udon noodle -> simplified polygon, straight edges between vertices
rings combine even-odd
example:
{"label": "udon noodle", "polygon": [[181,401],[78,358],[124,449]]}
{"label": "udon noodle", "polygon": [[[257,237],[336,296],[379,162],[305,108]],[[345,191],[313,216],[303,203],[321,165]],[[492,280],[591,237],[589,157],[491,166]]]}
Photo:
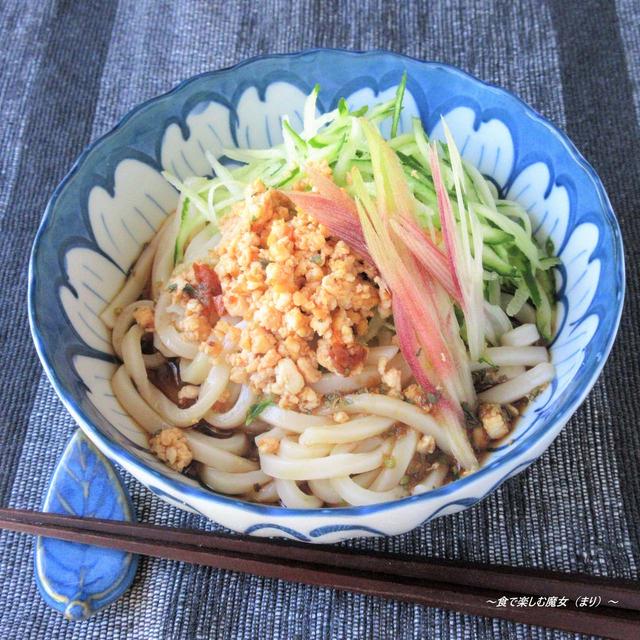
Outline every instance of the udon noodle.
{"label": "udon noodle", "polygon": [[[113,349],[122,362],[111,382],[120,404],[150,436],[151,449],[174,470],[194,472],[201,481],[215,491],[263,503],[278,503],[291,508],[373,504],[427,491],[478,468],[478,459],[492,439],[505,437],[519,411],[517,403],[554,375],[546,347],[532,346],[541,339],[534,325],[526,322],[501,335],[501,344],[486,351],[495,366],[478,363],[476,379],[481,385],[492,379],[501,383],[480,392],[481,406],[466,431],[417,384],[399,348],[388,297],[378,273],[322,226],[284,200],[269,192],[257,194],[235,210],[221,233],[208,233],[206,224],[194,232],[185,249],[185,259],[174,269],[173,254],[179,229],[177,213],[170,216],[139,257],[124,286],[101,316],[112,331]],[[335,288],[326,317],[308,310],[311,321],[296,326],[301,307],[291,301],[313,281],[315,294],[329,296],[322,283]],[[291,260],[291,291],[279,287],[280,281],[265,282],[271,259],[288,243],[285,260]],[[249,269],[264,271],[255,277],[264,290],[260,298],[233,260],[253,248]],[[258,318],[265,308],[277,317],[276,325]],[[158,384],[158,370],[171,377],[172,388]],[[303,349],[309,362],[294,360],[295,350]],[[353,300],[354,292],[368,299],[359,306]],[[283,291],[290,300],[276,308]],[[309,239],[316,244],[295,254]],[[312,249],[321,260],[307,260]],[[260,345],[268,326],[267,345]],[[323,270],[320,261],[333,264]],[[268,366],[260,368],[270,353]],[[339,291],[346,285],[347,298]],[[309,327],[316,320],[317,331]]]}
{"label": "udon noodle", "polygon": [[[301,131],[296,132],[286,117],[281,118],[283,142],[268,149],[225,149],[227,159],[244,164],[230,168],[208,153],[214,178],[164,176],[180,193],[177,207],[142,251],[124,285],[100,317],[112,331],[113,350],[122,363],[112,378],[113,392],[125,411],[148,433],[150,450],[173,470],[194,477],[214,491],[261,503],[278,503],[290,508],[376,504],[430,491],[475,471],[494,442],[507,438],[528,400],[555,376],[546,346],[552,335],[554,288],[552,268],[559,263],[548,240],[542,247],[534,237],[528,213],[517,203],[502,199],[493,184],[462,159],[444,122],[446,146],[430,141],[417,118],[410,132],[397,133],[406,77],[402,78],[394,100],[352,112],[342,99],[335,110],[316,117],[317,86],[307,99]],[[391,117],[391,138],[384,140],[377,125]]]}

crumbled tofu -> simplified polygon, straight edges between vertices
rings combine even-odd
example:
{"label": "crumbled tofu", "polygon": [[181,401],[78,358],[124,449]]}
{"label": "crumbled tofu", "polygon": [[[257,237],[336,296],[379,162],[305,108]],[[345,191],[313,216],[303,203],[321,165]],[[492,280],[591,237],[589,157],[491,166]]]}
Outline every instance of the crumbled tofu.
{"label": "crumbled tofu", "polygon": [[190,464],[193,458],[192,452],[185,437],[183,430],[174,427],[161,430],[160,432],[150,438],[150,449],[158,458],[164,462],[171,468],[180,472]]}
{"label": "crumbled tofu", "polygon": [[[221,319],[205,337],[207,327],[185,319],[180,329],[202,337],[201,349],[215,355],[224,352],[231,367],[231,381],[247,384],[261,393],[278,395],[280,407],[312,411],[322,401],[310,386],[322,376],[320,366],[340,375],[351,375],[361,370],[368,351],[355,339],[367,332],[368,322],[380,304],[390,309],[390,296],[386,290],[381,294],[382,281],[374,267],[365,262],[342,241],[330,236],[328,229],[303,211],[297,210],[287,196],[275,190],[254,189],[253,193],[222,226],[222,238],[215,250],[215,270],[220,282],[224,307],[231,316],[240,316],[244,322],[233,340],[225,340],[230,326]],[[216,351],[215,344],[225,341],[224,347]]]}
{"label": "crumbled tofu", "polygon": [[487,403],[479,405],[478,416],[482,423],[483,428],[491,439],[494,440],[504,437],[509,431],[509,425],[504,416],[500,405]]}
{"label": "crumbled tofu", "polygon": [[349,419],[349,415],[344,411],[339,411],[335,413],[332,416],[333,421],[337,423],[344,423],[348,421]]}
{"label": "crumbled tofu", "polygon": [[387,369],[388,359],[384,357],[379,359],[377,368],[381,378],[382,383],[389,387],[389,395],[395,397],[401,397],[401,371],[396,368]]}
{"label": "crumbled tofu", "polygon": [[[366,334],[370,320],[377,311],[383,318],[391,315],[391,295],[375,267],[361,258],[343,241],[331,236],[328,229],[303,210],[298,210],[285,194],[256,183],[248,189],[245,199],[220,221],[221,241],[205,260],[178,270],[171,278],[172,304],[181,306],[184,313],[176,313],[175,325],[184,339],[199,343],[200,350],[216,358],[224,357],[231,368],[230,381],[249,385],[260,394],[276,394],[280,407],[312,412],[323,400],[311,386],[322,378],[323,369],[345,376],[357,374],[362,370],[368,351],[357,339]],[[390,395],[401,396],[400,370],[384,366],[383,380]],[[202,296],[202,287],[210,280],[216,284],[215,314]],[[319,162],[317,170],[331,175],[331,167]],[[202,278],[198,270],[215,272],[215,278]],[[240,321],[236,327],[229,320],[229,316]]]}
{"label": "crumbled tofu", "polygon": [[199,387],[192,385],[185,385],[178,390],[178,400],[180,404],[193,400],[197,399],[199,392]]}
{"label": "crumbled tofu", "polygon": [[183,318],[175,324],[183,334],[185,339],[198,343],[207,340],[211,332],[211,325],[208,319],[204,313],[202,304],[197,299],[189,299],[185,306],[185,313]]}
{"label": "crumbled tofu", "polygon": [[511,404],[506,404],[505,407],[506,411],[507,411],[511,418],[516,418],[520,415],[520,411],[519,410],[515,405]]}
{"label": "crumbled tofu", "polygon": [[140,306],[134,310],[133,316],[137,324],[146,332],[154,332],[154,314],[153,309],[147,306]]}
{"label": "crumbled tofu", "polygon": [[430,435],[423,435],[416,446],[416,450],[420,453],[426,455],[431,454],[435,451],[436,443],[434,437]]}
{"label": "crumbled tofu", "polygon": [[267,437],[263,437],[259,440],[257,445],[260,453],[267,454],[275,454],[279,451],[280,442],[277,438]]}
{"label": "crumbled tofu", "polygon": [[478,426],[473,429],[472,434],[472,439],[473,445],[476,450],[481,451],[485,450],[489,444],[489,437],[487,433],[483,427]]}
{"label": "crumbled tofu", "polygon": [[295,395],[301,392],[305,385],[305,380],[295,364],[291,358],[284,358],[278,362],[275,370],[276,380],[276,385],[278,385],[280,394],[287,393]]}

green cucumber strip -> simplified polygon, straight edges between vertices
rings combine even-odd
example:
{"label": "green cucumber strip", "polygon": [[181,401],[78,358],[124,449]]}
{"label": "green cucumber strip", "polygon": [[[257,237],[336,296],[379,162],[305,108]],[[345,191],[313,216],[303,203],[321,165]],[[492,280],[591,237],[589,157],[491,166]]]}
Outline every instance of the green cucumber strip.
{"label": "green cucumber strip", "polygon": [[532,272],[529,268],[525,268],[523,272],[524,281],[529,291],[530,296],[533,303],[536,308],[540,307],[542,303],[542,297],[538,283],[535,278]]}
{"label": "green cucumber strip", "polygon": [[404,70],[401,81],[397,88],[395,99],[392,124],[391,127],[390,137],[394,138],[396,135],[401,113],[403,99],[405,91],[407,79],[407,74]]}
{"label": "green cucumber strip", "polygon": [[500,275],[513,277],[517,275],[517,269],[501,258],[497,254],[489,245],[483,245],[483,265],[487,270],[496,272]]}
{"label": "green cucumber strip", "polygon": [[536,282],[538,289],[540,298],[539,303],[536,307],[536,324],[541,335],[546,341],[550,341],[552,336],[553,312],[550,299],[540,282]]}
{"label": "green cucumber strip", "polygon": [[184,251],[186,243],[195,228],[202,223],[205,219],[201,212],[197,210],[190,212],[190,199],[185,197],[180,216],[180,225],[174,249],[174,265],[180,264],[184,257]]}
{"label": "green cucumber strip", "polygon": [[522,227],[503,214],[486,206],[479,204],[475,204],[474,208],[476,212],[504,231],[510,234],[514,237],[515,244],[527,257],[534,268],[538,268],[539,264],[538,248],[531,237]]}
{"label": "green cucumber strip", "polygon": [[501,290],[500,283],[498,279],[488,281],[486,286],[488,302],[493,305],[500,305]]}
{"label": "green cucumber strip", "polygon": [[404,146],[408,144],[415,143],[414,133],[405,133],[394,137],[388,140],[387,142],[390,147],[396,151]]}
{"label": "green cucumber strip", "polygon": [[517,203],[517,202],[505,200],[498,200],[496,204],[499,211],[505,215],[515,218],[520,221],[522,227],[528,236],[532,237],[532,229],[531,220],[529,216],[522,206]]}
{"label": "green cucumber strip", "polygon": [[303,139],[295,130],[290,123],[288,119],[283,118],[282,124],[284,129],[288,132],[299,147],[302,150],[306,149],[306,143]]}
{"label": "green cucumber strip", "polygon": [[513,236],[495,227],[483,223],[481,226],[483,237],[483,242],[489,244],[501,244],[507,242],[513,241]]}
{"label": "green cucumber strip", "polygon": [[489,188],[487,180],[481,174],[475,166],[463,161],[463,166],[471,181],[473,187],[481,203],[490,208],[494,209],[496,208],[495,201]]}
{"label": "green cucumber strip", "polygon": [[428,175],[430,175],[429,152],[429,147],[428,149],[429,142],[421,121],[419,117],[413,117],[413,129],[414,137],[420,158],[420,161]]}

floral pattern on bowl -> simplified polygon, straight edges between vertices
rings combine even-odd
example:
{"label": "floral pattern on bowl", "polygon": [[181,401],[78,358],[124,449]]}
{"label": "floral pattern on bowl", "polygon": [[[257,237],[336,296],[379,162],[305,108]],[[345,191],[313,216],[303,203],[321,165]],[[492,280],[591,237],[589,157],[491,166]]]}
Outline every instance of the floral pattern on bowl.
{"label": "floral pattern on bowl", "polygon": [[[423,62],[386,52],[354,53],[335,50],[315,50],[297,54],[257,58],[230,69],[198,75],[169,92],[134,109],[114,130],[88,148],[52,196],[35,243],[31,262],[29,304],[33,337],[47,374],[68,409],[99,448],[157,494],[178,506],[200,513],[234,530],[257,535],[279,535],[305,541],[330,542],[360,536],[399,534],[435,517],[470,507],[542,454],[585,397],[600,372],[611,347],[619,321],[624,295],[624,265],[620,232],[606,194],[596,174],[563,134],[509,92],[486,84],[450,66]],[[342,95],[354,107],[391,94],[405,69],[409,79],[400,129],[410,126],[412,115],[419,115],[431,137],[441,137],[441,116],[446,120],[464,157],[494,181],[501,193],[522,203],[532,216],[538,240],[552,239],[562,262],[558,270],[558,320],[551,352],[558,376],[522,418],[510,442],[496,448],[480,471],[429,493],[381,505],[337,509],[299,510],[252,504],[206,491],[195,482],[168,469],[146,451],[146,440],[112,395],[108,380],[115,366],[106,331],[97,314],[118,289],[141,249],[175,205],[178,196],[159,174],[165,168],[181,177],[209,172],[205,149],[219,156],[225,146],[265,146],[280,141],[280,117],[285,112],[295,125],[301,117],[305,95],[320,81],[319,110],[333,109]]]}

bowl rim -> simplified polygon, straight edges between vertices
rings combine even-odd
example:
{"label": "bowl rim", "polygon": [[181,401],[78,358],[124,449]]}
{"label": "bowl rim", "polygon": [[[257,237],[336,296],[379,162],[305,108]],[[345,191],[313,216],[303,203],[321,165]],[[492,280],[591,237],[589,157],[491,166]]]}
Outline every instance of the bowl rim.
{"label": "bowl rim", "polygon": [[[405,506],[425,504],[477,485],[478,489],[474,503],[484,498],[512,476],[508,472],[488,489],[481,487],[482,480],[498,469],[538,445],[557,424],[558,429],[535,457],[515,467],[519,473],[540,456],[585,399],[599,376],[609,355],[618,331],[626,293],[626,279],[623,240],[619,224],[603,184],[595,170],[564,132],[511,91],[481,79],[453,65],[419,58],[382,49],[354,50],[338,48],[316,47],[293,52],[259,55],[253,56],[233,65],[196,74],[180,82],[168,91],[141,102],[130,110],[108,131],[86,146],[51,195],[34,239],[29,259],[28,278],[28,318],[33,341],[44,370],[56,393],[69,413],[90,438],[114,461],[122,465],[121,459],[183,496],[190,496],[212,503],[258,515],[280,518],[290,516],[307,517],[333,517],[366,516]],[[613,242],[618,251],[616,266],[619,276],[620,297],[612,330],[605,342],[601,357],[591,372],[581,392],[568,401],[565,407],[546,418],[544,427],[527,435],[511,450],[471,474],[431,491],[389,502],[363,506],[329,507],[318,509],[300,509],[252,503],[186,483],[182,483],[155,469],[103,433],[84,413],[59,378],[36,322],[35,278],[35,262],[43,238],[50,224],[59,197],[69,182],[81,169],[87,157],[98,146],[103,144],[133,118],[152,104],[170,98],[201,78],[229,74],[261,60],[289,58],[294,59],[319,54],[331,53],[353,57],[371,57],[388,56],[403,61],[408,60],[423,65],[442,69],[469,82],[482,85],[484,89],[505,95],[520,109],[523,115],[543,126],[549,133],[560,141],[573,161],[584,171],[595,188],[604,220],[610,225]]]}

